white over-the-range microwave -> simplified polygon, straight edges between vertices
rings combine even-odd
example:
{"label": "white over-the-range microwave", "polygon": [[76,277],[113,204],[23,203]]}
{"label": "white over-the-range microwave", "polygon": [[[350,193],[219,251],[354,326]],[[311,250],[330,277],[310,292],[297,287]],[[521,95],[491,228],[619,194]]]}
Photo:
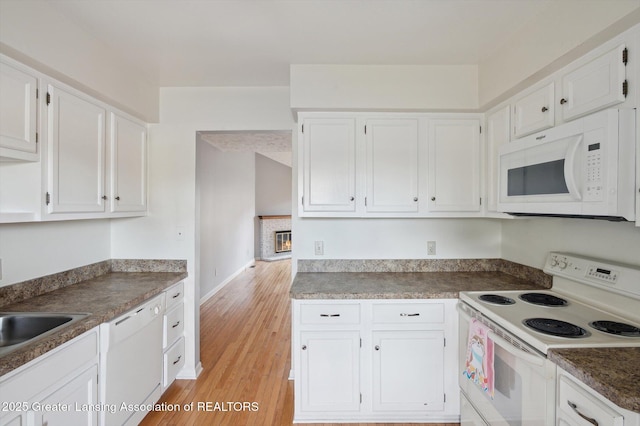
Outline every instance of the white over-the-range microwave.
{"label": "white over-the-range microwave", "polygon": [[499,150],[499,188],[498,211],[523,216],[562,216],[614,220],[635,220],[635,110],[609,109],[587,116],[503,145]]}

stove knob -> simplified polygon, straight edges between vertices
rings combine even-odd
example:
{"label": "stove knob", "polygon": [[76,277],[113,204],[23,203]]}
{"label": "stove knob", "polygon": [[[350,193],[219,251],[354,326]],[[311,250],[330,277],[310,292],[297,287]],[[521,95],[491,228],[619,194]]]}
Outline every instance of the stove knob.
{"label": "stove knob", "polygon": [[558,265],[558,263],[557,258],[553,257],[552,257],[550,261],[551,267],[554,267]]}
{"label": "stove knob", "polygon": [[561,260],[560,262],[559,260],[559,268],[563,270],[567,267],[567,262],[565,260]]}

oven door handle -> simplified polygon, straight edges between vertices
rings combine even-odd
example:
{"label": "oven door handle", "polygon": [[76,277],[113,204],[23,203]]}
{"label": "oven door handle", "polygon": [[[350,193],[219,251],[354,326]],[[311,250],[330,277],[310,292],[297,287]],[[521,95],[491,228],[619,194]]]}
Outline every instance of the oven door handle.
{"label": "oven door handle", "polygon": [[498,335],[494,332],[491,329],[488,333],[488,338],[492,340],[510,354],[531,364],[541,367],[544,365],[544,359],[543,357],[528,353],[519,349],[507,340]]}

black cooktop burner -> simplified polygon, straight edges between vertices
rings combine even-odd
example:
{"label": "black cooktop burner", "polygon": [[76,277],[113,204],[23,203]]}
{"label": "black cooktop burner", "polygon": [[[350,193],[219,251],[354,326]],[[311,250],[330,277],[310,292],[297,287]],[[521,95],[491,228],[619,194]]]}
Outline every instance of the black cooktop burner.
{"label": "black cooktop burner", "polygon": [[640,328],[636,327],[632,325],[613,321],[595,321],[588,324],[597,330],[607,333],[621,336],[630,337],[640,337]]}
{"label": "black cooktop burner", "polygon": [[589,337],[589,332],[582,328],[573,324],[555,319],[541,318],[532,318],[522,321],[525,325],[535,330],[545,334],[561,337],[574,338]]}
{"label": "black cooktop burner", "polygon": [[479,300],[489,303],[500,305],[509,305],[516,304],[514,300],[508,297],[503,296],[494,294],[484,294],[480,296],[479,295]]}
{"label": "black cooktop burner", "polygon": [[520,299],[525,301],[536,305],[557,307],[560,306],[568,306],[568,301],[559,297],[547,294],[541,293],[525,293],[520,295]]}

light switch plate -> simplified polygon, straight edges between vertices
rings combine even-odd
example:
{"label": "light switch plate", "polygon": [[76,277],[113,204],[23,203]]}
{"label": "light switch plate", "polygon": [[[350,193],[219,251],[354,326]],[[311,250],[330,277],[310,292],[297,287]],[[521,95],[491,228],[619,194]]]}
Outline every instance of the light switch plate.
{"label": "light switch plate", "polygon": [[324,242],[322,241],[315,241],[314,244],[314,249],[315,255],[324,255]]}

